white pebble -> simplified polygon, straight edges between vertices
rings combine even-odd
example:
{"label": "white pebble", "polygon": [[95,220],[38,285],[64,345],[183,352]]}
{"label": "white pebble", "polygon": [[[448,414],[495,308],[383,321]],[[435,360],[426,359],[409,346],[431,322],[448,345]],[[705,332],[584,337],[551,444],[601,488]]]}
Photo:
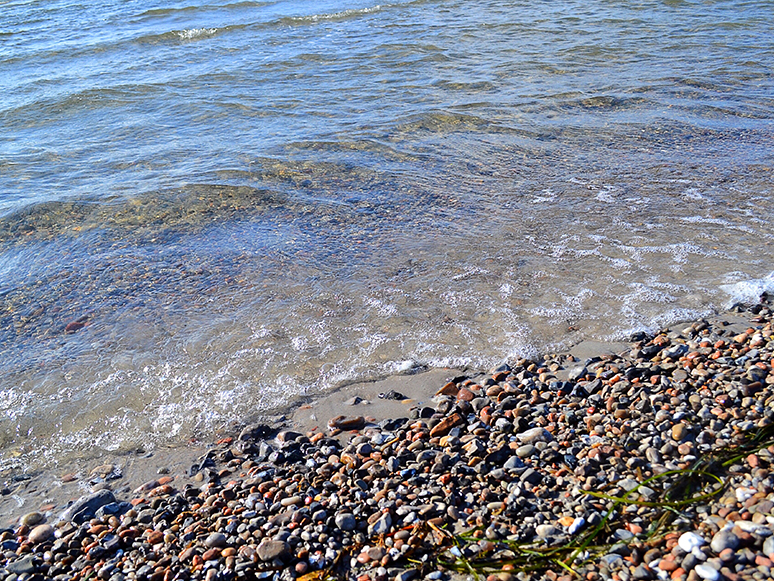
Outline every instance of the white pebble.
{"label": "white pebble", "polygon": [[738,487],[735,491],[736,497],[739,503],[744,502],[753,496],[757,491],[756,489],[752,488],[742,487]]}
{"label": "white pebble", "polygon": [[678,541],[678,544],[681,549],[687,553],[691,553],[696,548],[703,546],[706,542],[702,537],[695,533],[691,532],[686,532],[681,535]]}
{"label": "white pebble", "polygon": [[702,563],[694,566],[694,571],[703,579],[711,581],[715,581],[719,579],[720,575],[719,571],[707,564]]}

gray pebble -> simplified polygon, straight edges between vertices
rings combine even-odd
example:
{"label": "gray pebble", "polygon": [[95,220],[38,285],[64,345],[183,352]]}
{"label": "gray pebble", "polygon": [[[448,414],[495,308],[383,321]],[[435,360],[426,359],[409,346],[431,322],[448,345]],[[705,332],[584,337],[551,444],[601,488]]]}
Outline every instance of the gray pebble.
{"label": "gray pebble", "polygon": [[207,537],[205,541],[205,545],[209,548],[221,548],[227,546],[227,537],[223,533],[217,532],[213,532]]}
{"label": "gray pebble", "polygon": [[287,542],[271,539],[262,540],[257,549],[258,557],[263,561],[272,561],[277,558],[282,559],[290,555],[290,547]]}
{"label": "gray pebble", "polygon": [[370,532],[373,535],[378,535],[387,534],[390,530],[392,526],[392,519],[389,513],[385,513],[371,525]]}
{"label": "gray pebble", "polygon": [[763,553],[770,558],[771,555],[774,554],[774,536],[769,536],[763,544]]}
{"label": "gray pebble", "polygon": [[350,531],[355,529],[357,525],[357,522],[353,514],[349,513],[338,513],[335,518],[335,523],[338,528],[345,531]]}
{"label": "gray pebble", "polygon": [[717,554],[721,553],[724,550],[729,548],[735,550],[739,545],[739,539],[731,530],[721,530],[713,536],[710,546],[713,551]]}
{"label": "gray pebble", "polygon": [[516,436],[522,444],[533,444],[537,442],[550,442],[553,438],[550,432],[541,427],[537,427],[524,431],[526,432],[521,433]]}

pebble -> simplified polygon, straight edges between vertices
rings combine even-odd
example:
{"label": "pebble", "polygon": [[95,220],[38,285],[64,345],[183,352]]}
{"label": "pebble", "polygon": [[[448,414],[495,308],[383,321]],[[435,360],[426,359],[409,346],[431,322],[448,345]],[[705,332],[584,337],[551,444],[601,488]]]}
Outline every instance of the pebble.
{"label": "pebble", "polygon": [[729,530],[721,530],[714,535],[710,544],[710,548],[717,554],[721,553],[724,549],[730,549],[734,550],[739,546],[740,542],[738,536]]}
{"label": "pebble", "polygon": [[385,513],[375,521],[372,525],[370,529],[371,535],[383,535],[387,533],[392,526],[392,518],[389,513]]}
{"label": "pebble", "polygon": [[212,532],[206,539],[204,545],[210,548],[221,548],[227,546],[227,539],[226,535],[220,532]]}
{"label": "pebble", "polygon": [[357,522],[354,516],[350,513],[340,513],[336,515],[335,520],[336,525],[340,530],[350,531],[355,529],[357,525]]}
{"label": "pebble", "polygon": [[708,564],[701,563],[697,565],[693,569],[700,578],[705,579],[709,581],[716,581],[720,579],[720,571],[712,567]]}
{"label": "pebble", "polygon": [[269,539],[265,539],[257,546],[257,553],[259,558],[263,561],[271,561],[289,556],[290,550],[289,544],[283,541]]}
{"label": "pebble", "polygon": [[538,537],[545,539],[552,537],[556,535],[558,531],[553,525],[546,524],[542,524],[537,526],[535,530]]}
{"label": "pebble", "polygon": [[678,546],[687,553],[691,553],[695,549],[700,547],[706,544],[706,541],[699,535],[693,532],[686,532],[681,535],[678,540]]}
{"label": "pebble", "polygon": [[550,442],[553,438],[550,432],[541,427],[537,427],[525,431],[517,435],[517,438],[524,444],[534,444],[537,442]]}
{"label": "pebble", "polygon": [[45,542],[53,538],[55,533],[55,529],[51,525],[45,524],[41,524],[32,529],[32,530],[29,534],[29,538],[30,542],[36,544]]}
{"label": "pebble", "polygon": [[20,520],[20,524],[28,526],[34,526],[39,524],[45,520],[44,515],[38,512],[31,512],[22,516]]}

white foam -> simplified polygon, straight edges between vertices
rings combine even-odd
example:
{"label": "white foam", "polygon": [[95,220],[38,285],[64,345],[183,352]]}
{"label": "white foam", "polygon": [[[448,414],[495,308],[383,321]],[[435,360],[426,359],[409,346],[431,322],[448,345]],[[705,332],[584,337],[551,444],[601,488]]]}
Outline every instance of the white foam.
{"label": "white foam", "polygon": [[382,316],[387,317],[397,314],[397,308],[393,305],[388,304],[378,299],[371,297],[365,297],[364,301],[366,305],[370,307],[379,312]]}
{"label": "white foam", "polygon": [[550,188],[546,188],[541,192],[542,196],[535,196],[530,202],[534,204],[553,201],[557,196],[556,192],[555,192]]}
{"label": "white foam", "polygon": [[689,188],[682,193],[683,197],[689,200],[698,201],[702,201],[707,199],[701,192],[694,188]]}
{"label": "white foam", "polygon": [[726,305],[727,309],[737,303],[750,304],[758,303],[760,296],[765,292],[770,293],[774,293],[774,271],[763,278],[759,279],[752,279],[744,280],[729,284],[720,285],[720,289],[727,293],[730,297]]}
{"label": "white foam", "polygon": [[418,367],[419,364],[413,360],[405,360],[403,361],[396,361],[390,362],[385,365],[386,370],[391,374],[400,374],[408,372]]}
{"label": "white foam", "polygon": [[177,35],[183,40],[190,40],[211,35],[217,32],[217,29],[213,28],[198,28],[194,29],[188,29],[177,32]]}

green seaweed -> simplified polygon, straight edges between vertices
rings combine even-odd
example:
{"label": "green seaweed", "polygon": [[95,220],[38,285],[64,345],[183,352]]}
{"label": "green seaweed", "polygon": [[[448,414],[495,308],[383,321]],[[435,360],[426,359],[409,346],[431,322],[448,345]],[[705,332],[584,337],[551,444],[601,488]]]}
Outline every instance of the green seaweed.
{"label": "green seaweed", "polygon": [[[438,565],[449,570],[465,573],[501,571],[504,565],[512,566],[512,572],[538,573],[560,568],[577,577],[581,574],[572,566],[577,562],[582,566],[609,552],[614,543],[602,542],[602,533],[617,525],[625,526],[622,517],[614,518],[618,507],[630,505],[644,506],[661,510],[641,538],[633,538],[630,543],[645,544],[653,541],[669,532],[675,517],[682,514],[681,509],[707,502],[724,491],[728,485],[730,467],[743,461],[748,455],[774,445],[774,424],[757,430],[738,434],[738,443],[704,454],[689,468],[668,471],[649,477],[621,496],[615,496],[588,490],[581,490],[584,494],[611,502],[602,519],[594,527],[568,542],[555,547],[543,547],[506,540],[496,543],[514,553],[512,558],[466,558],[461,548],[480,539],[472,534],[483,527],[455,535],[444,531],[452,540],[459,553],[453,560],[446,557],[449,546],[440,547],[436,559]],[[633,497],[640,488],[666,478],[672,479],[670,486],[663,488],[659,501],[645,501]]]}

